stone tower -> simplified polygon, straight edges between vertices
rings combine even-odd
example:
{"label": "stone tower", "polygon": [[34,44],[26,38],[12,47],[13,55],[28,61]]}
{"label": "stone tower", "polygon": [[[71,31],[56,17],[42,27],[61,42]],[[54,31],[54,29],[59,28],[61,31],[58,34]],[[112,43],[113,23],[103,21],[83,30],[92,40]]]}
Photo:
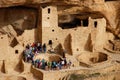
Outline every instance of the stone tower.
{"label": "stone tower", "polygon": [[58,26],[58,20],[57,7],[55,6],[44,6],[46,7],[42,6],[41,9],[41,13],[42,17],[41,15],[42,19],[41,21],[42,23],[41,22],[42,30],[42,43],[47,43],[51,40],[54,41],[57,35],[55,34],[59,31],[56,30]]}

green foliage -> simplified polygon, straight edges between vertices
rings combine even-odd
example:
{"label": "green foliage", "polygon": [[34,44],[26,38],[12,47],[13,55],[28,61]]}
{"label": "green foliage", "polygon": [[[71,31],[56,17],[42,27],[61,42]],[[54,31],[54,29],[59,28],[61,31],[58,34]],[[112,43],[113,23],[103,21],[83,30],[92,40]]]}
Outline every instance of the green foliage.
{"label": "green foliage", "polygon": [[115,76],[113,79],[114,80],[116,80]]}
{"label": "green foliage", "polygon": [[84,80],[86,78],[92,77],[96,77],[100,76],[100,73],[94,73],[92,74],[87,75],[83,74],[71,74],[71,75],[69,79],[70,80]]}
{"label": "green foliage", "polygon": [[72,74],[69,80],[84,80],[87,76],[83,74],[75,75],[77,74]]}
{"label": "green foliage", "polygon": [[96,77],[100,75],[100,73],[92,73],[94,74],[89,74],[89,77]]}

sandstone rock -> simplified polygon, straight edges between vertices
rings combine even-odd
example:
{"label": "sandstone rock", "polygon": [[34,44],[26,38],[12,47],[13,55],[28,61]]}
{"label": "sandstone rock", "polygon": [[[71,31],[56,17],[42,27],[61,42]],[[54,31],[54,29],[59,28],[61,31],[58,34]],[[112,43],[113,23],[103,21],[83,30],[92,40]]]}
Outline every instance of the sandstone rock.
{"label": "sandstone rock", "polygon": [[[120,60],[120,23],[120,1],[98,0],[0,0],[0,79],[3,80],[5,79],[10,80],[16,79],[17,80],[34,80],[32,79],[38,80],[42,79],[43,80],[64,80],[68,79],[69,75],[75,73],[84,74],[86,73],[87,75],[94,72],[98,72],[101,74],[105,74],[110,73],[114,74],[111,79],[113,79],[113,77],[120,69],[120,65],[116,61]],[[25,63],[23,59],[23,51],[27,44],[32,44],[33,42],[37,42],[46,43],[47,49],[52,47],[48,44],[51,40],[53,44],[52,46],[56,53],[54,57],[53,54],[47,55],[49,54],[36,55],[36,58],[44,58],[49,61],[59,61],[61,57],[66,56],[66,58],[72,61],[73,65],[69,69],[65,69],[57,71],[46,71],[36,68],[29,63]],[[115,50],[119,54],[113,54]],[[14,77],[10,76],[8,75],[14,75]],[[119,80],[118,76],[115,78]],[[99,76],[98,79],[102,79]],[[65,50],[66,53],[64,53],[64,48]],[[113,48],[114,46],[114,50],[112,50]]]}

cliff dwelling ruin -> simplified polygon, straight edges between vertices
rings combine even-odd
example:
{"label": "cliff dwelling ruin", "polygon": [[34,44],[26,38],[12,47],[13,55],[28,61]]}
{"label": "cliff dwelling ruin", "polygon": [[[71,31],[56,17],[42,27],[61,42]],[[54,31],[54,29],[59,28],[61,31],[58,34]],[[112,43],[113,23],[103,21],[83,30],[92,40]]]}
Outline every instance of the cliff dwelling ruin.
{"label": "cliff dwelling ruin", "polygon": [[[120,0],[0,0],[0,46],[0,80],[120,80],[120,22]],[[48,64],[51,63],[51,65]],[[53,67],[52,65],[53,62]]]}

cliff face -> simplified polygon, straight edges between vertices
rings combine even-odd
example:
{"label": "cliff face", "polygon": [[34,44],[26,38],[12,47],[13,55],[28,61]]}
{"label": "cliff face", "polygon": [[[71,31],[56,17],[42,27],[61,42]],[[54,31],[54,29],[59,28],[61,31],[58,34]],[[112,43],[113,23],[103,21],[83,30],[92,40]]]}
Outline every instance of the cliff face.
{"label": "cliff face", "polygon": [[90,4],[94,2],[97,3],[101,3],[105,0],[99,0],[101,1],[97,0],[0,0],[0,6],[3,7],[11,6],[18,5],[31,4],[35,4],[48,3],[52,3],[61,4],[59,3],[63,4],[61,3],[68,4],[74,4],[79,5],[81,3]]}
{"label": "cliff face", "polygon": [[42,1],[40,0],[0,0],[0,6],[3,7],[12,6],[17,5],[21,5],[31,3],[40,3]]}
{"label": "cliff face", "polygon": [[[97,18],[98,15],[99,17],[102,16],[107,20],[107,27],[106,29],[110,32],[114,34],[117,38],[120,38],[120,34],[119,36],[120,30],[120,23],[119,25],[120,19],[119,15],[120,13],[120,8],[119,6],[120,2],[118,1],[108,1],[104,2],[102,1],[100,2],[96,0],[95,1],[91,0],[90,2],[85,0],[83,1],[78,1],[78,3],[73,5],[75,5],[76,6],[69,7],[63,8],[65,9],[58,8],[59,17],[60,16],[62,17],[59,18],[62,19],[63,16],[60,15],[67,15],[65,16],[69,17],[68,16],[70,17],[70,14],[75,14],[83,16],[81,17],[92,16],[93,18]],[[71,2],[66,3],[69,4],[71,3],[72,4]],[[63,20],[66,21],[69,21],[70,19],[69,20]],[[64,7],[62,6],[61,6],[62,8]],[[73,16],[71,17],[72,19],[73,17]],[[58,21],[64,21],[60,20]]]}
{"label": "cliff face", "polygon": [[[3,21],[6,21],[10,24],[8,24],[4,26],[11,25],[16,29],[20,32],[19,33],[23,32],[23,30],[28,28],[34,27],[36,24],[36,18],[38,17],[36,13],[38,11],[39,7],[39,6],[46,5],[44,6],[51,5],[57,5],[58,11],[59,21],[62,21],[62,24],[64,21],[68,21],[73,20],[74,17],[76,17],[76,15],[81,15],[82,17],[91,16],[94,18],[96,18],[98,15],[99,17],[101,16],[106,18],[107,22],[107,30],[112,33],[118,38],[120,38],[120,34],[119,36],[120,30],[120,12],[120,8],[119,6],[120,2],[118,1],[112,1],[96,0],[65,0],[34,0],[0,0],[0,7],[2,8],[14,6],[13,10],[8,9],[8,8],[4,10],[2,9],[0,9],[1,10],[1,14],[6,14],[4,15],[8,17],[4,17],[3,15],[4,20]],[[22,27],[19,26],[23,24],[20,23],[23,21],[21,20],[20,19],[21,18],[23,17],[18,17],[11,15],[11,14],[15,14],[20,15],[19,11],[15,10],[15,6],[22,6],[20,5],[25,6],[27,5],[29,7],[29,11],[33,12],[32,8],[33,9],[37,4],[36,11],[34,9],[35,14],[33,13],[28,13],[29,16],[30,14],[29,20],[25,19],[28,18],[23,15],[25,23],[24,24],[23,23],[24,27],[20,28]],[[26,13],[27,13],[26,10],[21,10],[23,14]],[[14,16],[16,17],[14,19],[14,20],[16,19],[16,21],[15,21],[11,20]],[[20,24],[20,25],[15,24],[14,24],[15,22],[19,24]],[[67,17],[66,19],[62,19],[62,18]],[[2,21],[0,22],[0,24],[3,24]],[[10,17],[7,15],[10,15],[11,18],[7,18]],[[0,32],[4,33],[3,30]],[[0,25],[1,27],[4,25]],[[18,8],[16,7],[16,8],[17,10]],[[18,18],[19,18],[18,21],[17,18]],[[10,11],[10,14],[8,14],[9,13]],[[31,11],[30,9],[31,7]],[[20,29],[24,29],[22,30]]]}

